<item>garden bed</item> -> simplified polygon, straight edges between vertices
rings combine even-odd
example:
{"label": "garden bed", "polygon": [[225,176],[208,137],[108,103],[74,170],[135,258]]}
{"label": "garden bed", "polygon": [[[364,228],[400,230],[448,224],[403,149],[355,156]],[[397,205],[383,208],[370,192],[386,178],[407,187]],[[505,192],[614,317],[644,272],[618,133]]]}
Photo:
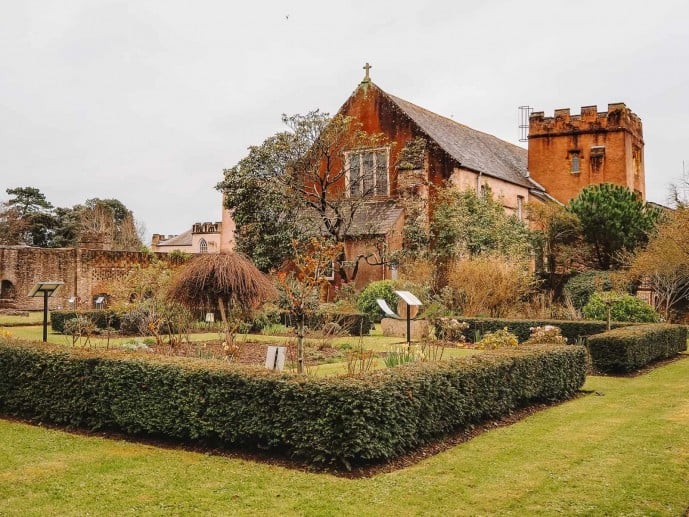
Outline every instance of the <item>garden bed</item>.
{"label": "garden bed", "polygon": [[[223,348],[223,343],[219,341],[212,341],[203,343],[184,343],[172,346],[166,344],[160,345],[148,345],[147,349],[154,353],[163,355],[181,357],[192,357],[225,360],[227,356]],[[296,345],[285,338],[286,342],[281,344],[254,341],[238,342],[240,349],[239,355],[233,359],[233,362],[246,365],[264,366],[267,352],[269,346],[287,346],[287,361],[293,360],[296,355]],[[342,349],[324,343],[319,345],[310,345],[305,347],[306,358],[308,362],[316,364],[345,360],[345,355]]]}

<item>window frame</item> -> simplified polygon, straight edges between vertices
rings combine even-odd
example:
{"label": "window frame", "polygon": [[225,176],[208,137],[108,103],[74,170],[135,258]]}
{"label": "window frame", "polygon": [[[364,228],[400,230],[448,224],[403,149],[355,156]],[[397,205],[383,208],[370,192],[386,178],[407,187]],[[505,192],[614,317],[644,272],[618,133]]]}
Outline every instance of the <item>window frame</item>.
{"label": "window frame", "polygon": [[206,254],[208,253],[208,242],[203,238],[201,238],[199,242],[199,253]]}
{"label": "window frame", "polygon": [[[345,190],[348,197],[389,197],[391,192],[390,183],[390,147],[378,147],[346,151],[345,154],[345,165],[346,169],[345,178]],[[372,192],[364,195],[363,174],[365,174],[364,160],[366,155],[372,156],[371,175],[373,182]],[[385,157],[385,192],[379,192],[378,187],[379,169],[378,156],[383,153]],[[354,156],[358,162],[358,180],[359,184],[358,193],[352,193],[353,184],[351,178],[352,165]]]}
{"label": "window frame", "polygon": [[519,221],[523,221],[524,219],[524,205],[525,197],[521,195],[517,195],[517,201],[516,214]]}
{"label": "window frame", "polygon": [[[572,174],[581,174],[581,162],[582,158],[581,155],[581,151],[576,149],[568,151],[569,171]],[[574,167],[576,163],[576,168]]]}

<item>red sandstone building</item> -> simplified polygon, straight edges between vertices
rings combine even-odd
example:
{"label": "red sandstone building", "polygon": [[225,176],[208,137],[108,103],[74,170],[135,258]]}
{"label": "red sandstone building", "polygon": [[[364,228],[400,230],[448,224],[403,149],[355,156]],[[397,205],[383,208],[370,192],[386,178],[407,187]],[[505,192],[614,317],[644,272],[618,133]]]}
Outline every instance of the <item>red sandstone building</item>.
{"label": "red sandstone building", "polygon": [[641,120],[623,103],[608,104],[608,111],[598,112],[596,106],[582,106],[580,115],[571,115],[569,109],[556,109],[553,117],[544,117],[543,111],[532,113],[529,120],[528,151],[528,167],[531,177],[543,185],[549,194],[564,204],[576,196],[585,186],[607,182],[625,186],[645,200],[645,182],[643,152],[644,146]]}
{"label": "red sandstone building", "polygon": [[[368,134],[383,134],[385,143],[370,149],[343,149],[339,156],[346,175],[341,190],[352,197],[358,195],[351,177],[361,178],[374,193],[349,228],[346,245],[347,259],[368,253],[376,244],[392,251],[401,247],[405,212],[403,200],[411,196],[424,200],[427,211],[432,209],[434,190],[447,182],[459,189],[490,190],[509,212],[523,219],[525,204],[543,202],[566,203],[588,185],[607,182],[625,186],[645,197],[642,123],[623,103],[609,104],[606,112],[598,112],[596,106],[582,107],[580,115],[571,115],[569,109],[556,110],[553,117],[545,117],[542,112],[532,113],[529,120],[528,150],[471,128],[387,93],[371,81],[367,65],[365,77],[339,110],[339,114],[354,117]],[[84,251],[25,249],[0,249],[0,306],[33,307],[35,303],[24,297],[36,280],[64,279],[69,281],[53,303],[66,306],[70,299],[90,300],[101,293],[102,280],[126,273],[131,264],[147,261],[128,252],[101,252],[97,261]],[[153,251],[168,252],[176,250],[196,253],[228,251],[233,247],[234,224],[228,210],[223,210],[222,222],[197,224],[179,236],[154,236]],[[389,266],[362,264],[355,285],[360,289],[369,281],[393,277],[395,273]],[[418,160],[403,160],[402,151],[417,138],[425,142],[424,150]]]}
{"label": "red sandstone building", "polygon": [[[645,197],[642,124],[639,118],[622,103],[610,104],[606,112],[598,112],[596,106],[582,107],[580,115],[570,115],[570,109],[556,109],[554,117],[545,117],[542,112],[532,113],[529,121],[528,150],[429,111],[410,102],[387,93],[370,80],[367,65],[364,79],[339,110],[337,114],[352,117],[367,134],[381,134],[385,143],[370,149],[344,149],[340,154],[341,166],[345,171],[345,184],[351,177],[366,178],[373,193],[358,218],[363,221],[382,221],[369,240],[359,224],[355,224],[346,246],[348,259],[360,256],[370,250],[374,240],[384,238],[386,250],[396,250],[402,245],[401,234],[405,213],[403,200],[412,197],[424,199],[427,212],[432,210],[435,189],[449,183],[461,190],[474,189],[479,193],[487,189],[502,203],[506,210],[521,219],[525,216],[524,207],[529,203],[558,202],[565,204],[588,185],[607,182],[625,186]],[[362,264],[355,284],[358,289],[373,280],[393,277],[395,272],[386,266]],[[411,165],[402,158],[403,150],[417,138],[425,143],[423,155]],[[344,186],[347,195],[356,196],[362,189]]]}

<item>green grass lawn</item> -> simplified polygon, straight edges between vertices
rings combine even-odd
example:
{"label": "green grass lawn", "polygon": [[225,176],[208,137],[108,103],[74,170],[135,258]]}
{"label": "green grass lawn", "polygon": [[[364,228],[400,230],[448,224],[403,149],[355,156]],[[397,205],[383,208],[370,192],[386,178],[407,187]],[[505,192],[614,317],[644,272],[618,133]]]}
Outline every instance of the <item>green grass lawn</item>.
{"label": "green grass lawn", "polygon": [[[18,327],[9,326],[5,327],[0,322],[0,328],[8,332],[14,337],[25,340],[42,341],[42,324],[37,324]],[[369,336],[365,336],[365,348],[381,351],[390,345],[405,341],[398,337],[387,337],[382,335],[380,331],[374,329]],[[290,340],[294,341],[297,338],[276,335],[246,334],[237,334],[237,340],[251,340],[269,343],[281,344]],[[217,331],[203,332],[190,334],[191,342],[204,341],[209,341],[221,339],[221,334]],[[53,332],[49,325],[48,330],[48,342],[59,344],[72,344],[71,336]],[[359,338],[350,336],[343,336],[327,340],[334,346],[345,344],[356,347],[359,343]],[[134,337],[121,337],[115,334],[110,339],[110,344],[114,346],[133,341]],[[104,347],[108,340],[105,335],[91,337],[90,342],[93,346]],[[319,343],[325,340],[321,338],[315,339],[306,339],[307,343]]]}
{"label": "green grass lawn", "polygon": [[434,515],[683,515],[689,503],[689,358],[633,378],[590,377],[585,386],[589,394],[535,414],[509,427],[497,428],[405,469],[364,479],[346,479],[243,460],[151,446],[100,437],[85,437],[35,426],[0,420],[0,515]]}
{"label": "green grass lawn", "polygon": [[42,324],[43,318],[43,312],[41,311],[39,312],[33,311],[29,312],[27,316],[23,316],[0,314],[0,327],[4,326],[25,325],[31,325]]}

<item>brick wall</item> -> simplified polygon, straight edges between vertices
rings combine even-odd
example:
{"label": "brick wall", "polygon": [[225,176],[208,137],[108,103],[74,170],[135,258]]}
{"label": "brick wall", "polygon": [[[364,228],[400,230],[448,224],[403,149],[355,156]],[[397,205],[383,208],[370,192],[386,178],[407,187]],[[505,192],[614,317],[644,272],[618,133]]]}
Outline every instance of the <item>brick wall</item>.
{"label": "brick wall", "polygon": [[65,282],[49,301],[50,309],[73,307],[69,298],[75,298],[82,309],[93,308],[93,297],[106,293],[108,283],[123,277],[136,265],[147,266],[155,256],[164,260],[173,260],[165,254],[154,254],[142,252],[109,251],[78,248],[56,248],[0,247],[0,280],[11,283],[15,295],[14,299],[0,299],[0,308],[14,308],[24,310],[40,310],[43,306],[42,298],[28,298],[28,293],[38,281],[60,281]]}
{"label": "brick wall", "polygon": [[[643,137],[641,119],[622,103],[608,104],[608,112],[597,112],[597,106],[584,106],[579,115],[571,115],[569,109],[556,109],[553,117],[545,117],[543,112],[535,112],[531,114],[529,127],[528,168],[533,179],[545,187],[550,195],[564,203],[577,196],[581,189],[587,186],[606,182],[624,186],[639,193],[645,199],[645,177],[643,159]],[[574,154],[578,161],[573,165]]]}

